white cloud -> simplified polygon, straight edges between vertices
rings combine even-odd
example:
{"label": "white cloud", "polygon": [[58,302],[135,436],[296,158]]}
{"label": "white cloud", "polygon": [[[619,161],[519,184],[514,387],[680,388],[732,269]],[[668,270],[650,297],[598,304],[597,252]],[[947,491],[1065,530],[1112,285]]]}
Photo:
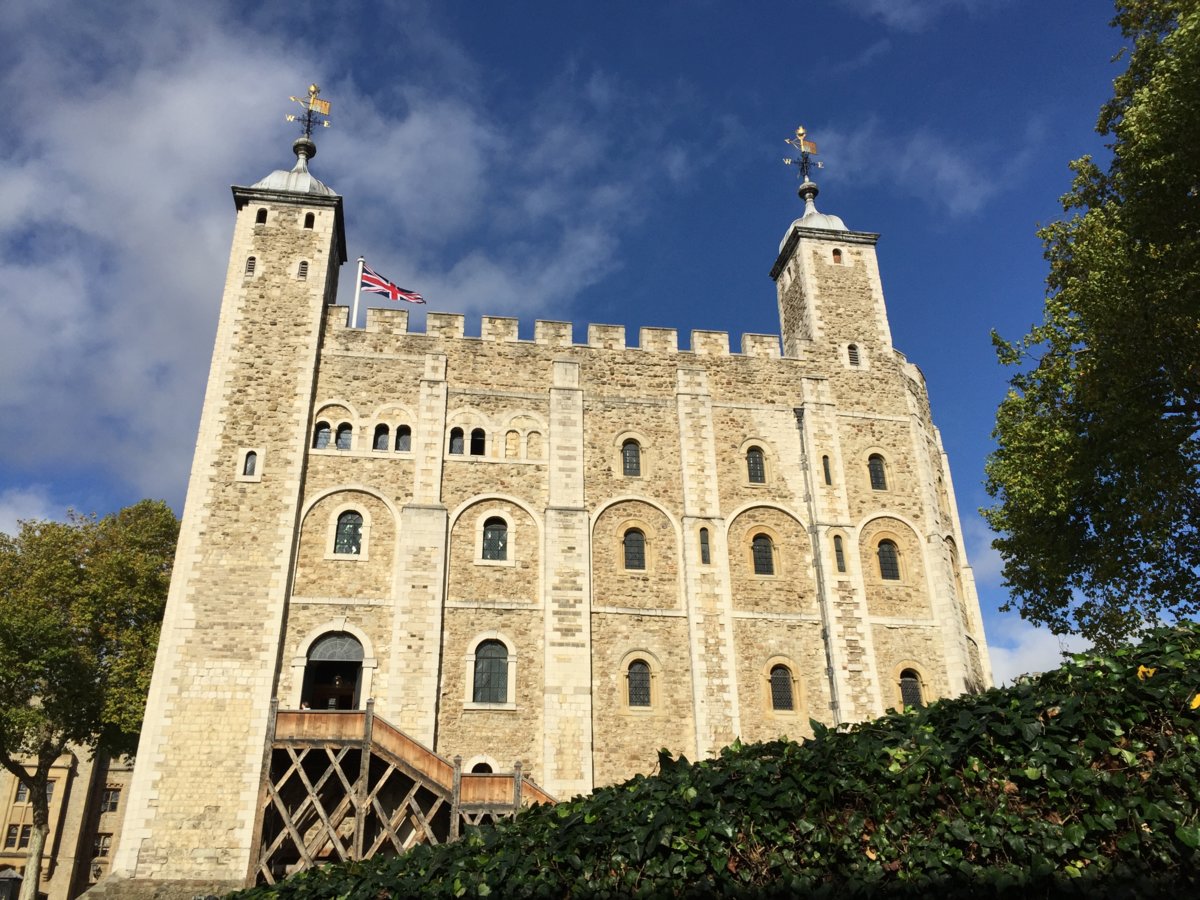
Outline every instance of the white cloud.
{"label": "white cloud", "polygon": [[832,67],[832,71],[844,74],[867,66],[888,52],[892,45],[891,40],[887,38],[881,38],[870,44],[854,56],[837,63]]}
{"label": "white cloud", "polygon": [[996,536],[977,512],[971,512],[962,518],[963,535],[966,546],[967,557],[971,565],[975,581],[981,587],[992,588],[1000,586],[1002,579],[1003,560],[999,552],[991,544]]}
{"label": "white cloud", "polygon": [[65,510],[55,505],[45,487],[38,485],[0,491],[0,533],[15,535],[19,530],[19,523],[24,520],[45,519],[63,519]]}
{"label": "white cloud", "polygon": [[915,32],[924,30],[933,20],[946,13],[960,9],[972,13],[994,9],[1011,2],[1011,0],[841,0],[842,5],[847,7],[864,18],[879,20],[887,27],[900,31]]}
{"label": "white cloud", "polygon": [[997,615],[990,620],[987,635],[989,653],[996,685],[1010,684],[1012,679],[1023,674],[1034,674],[1058,668],[1064,660],[1064,654],[1081,652],[1091,647],[1091,642],[1077,635],[1058,636],[1045,629],[1024,621],[1015,613]]}

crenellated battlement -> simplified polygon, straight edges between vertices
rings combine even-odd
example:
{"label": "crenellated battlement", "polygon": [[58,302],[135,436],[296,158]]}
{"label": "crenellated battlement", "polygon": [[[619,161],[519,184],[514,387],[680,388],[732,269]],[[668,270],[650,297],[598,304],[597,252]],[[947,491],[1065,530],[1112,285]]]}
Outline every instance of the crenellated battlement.
{"label": "crenellated battlement", "polygon": [[677,329],[656,327],[640,327],[636,346],[627,343],[625,326],[593,323],[588,324],[586,345],[574,343],[572,323],[552,320],[535,320],[533,341],[523,340],[518,337],[518,320],[514,318],[482,315],[479,338],[465,336],[465,316],[457,313],[427,312],[425,332],[410,330],[409,309],[372,307],[367,309],[365,329],[353,329],[347,323],[347,316],[340,314],[344,307],[336,307],[326,319],[326,334],[360,331],[371,334],[396,335],[424,335],[445,340],[477,340],[541,345],[555,347],[587,347],[606,350],[638,350],[659,353],[691,353],[708,356],[739,356],[765,358],[781,358],[779,335],[746,333],[742,335],[740,353],[731,352],[728,332],[691,330],[689,347],[680,347]]}

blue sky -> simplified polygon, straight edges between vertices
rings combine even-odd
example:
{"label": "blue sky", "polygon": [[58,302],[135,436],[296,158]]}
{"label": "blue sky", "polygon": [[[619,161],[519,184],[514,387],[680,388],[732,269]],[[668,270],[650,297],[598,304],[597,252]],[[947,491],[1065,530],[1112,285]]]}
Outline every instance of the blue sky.
{"label": "blue sky", "polygon": [[[581,340],[588,322],[675,327],[726,330],[733,335],[779,331],[770,267],[783,232],[801,210],[783,140],[802,122],[821,149],[820,207],[858,230],[881,233],[878,252],[895,345],[923,369],[948,453],[998,678],[1055,665],[1061,641],[996,610],[1006,598],[988,533],[977,514],[995,409],[1007,383],[990,347],[990,329],[1014,338],[1040,318],[1045,267],[1034,228],[1059,216],[1071,158],[1105,151],[1092,126],[1119,69],[1110,5],[1094,0],[910,0],[507,2],[277,3],[51,2],[0,6],[0,85],[6,104],[0,228],[0,531],[27,517],[61,517],[68,507],[104,514],[145,496],[162,497],[181,511],[234,220],[229,184],[249,184],[291,162],[287,99],[315,80],[333,105],[333,127],[321,132],[313,172],[345,197],[349,253],[429,298],[431,309],[464,312],[475,334],[480,313],[517,316],[527,336],[535,318],[572,319]],[[342,272],[342,302],[352,298],[353,263]]]}

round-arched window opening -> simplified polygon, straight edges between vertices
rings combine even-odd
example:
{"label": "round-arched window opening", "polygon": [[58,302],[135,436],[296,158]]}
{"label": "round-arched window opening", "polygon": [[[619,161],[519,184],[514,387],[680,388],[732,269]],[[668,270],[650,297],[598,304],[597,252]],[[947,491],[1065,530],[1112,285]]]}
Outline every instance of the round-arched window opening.
{"label": "round-arched window opening", "polygon": [[773,667],[770,672],[770,686],[772,709],[778,711],[794,711],[795,707],[792,673],[787,666],[781,664]]}
{"label": "round-arched window opening", "polygon": [[900,685],[901,699],[904,706],[921,707],[925,705],[919,673],[912,669],[906,669],[901,672],[900,679]]}
{"label": "round-arched window opening", "polygon": [[471,774],[493,774],[493,767],[487,762],[478,762],[473,765],[471,769]]}
{"label": "round-arched window opening", "polygon": [[364,653],[362,645],[353,635],[346,632],[330,632],[317,639],[309,649],[302,691],[302,707],[317,710],[353,710],[359,707],[362,667]]}

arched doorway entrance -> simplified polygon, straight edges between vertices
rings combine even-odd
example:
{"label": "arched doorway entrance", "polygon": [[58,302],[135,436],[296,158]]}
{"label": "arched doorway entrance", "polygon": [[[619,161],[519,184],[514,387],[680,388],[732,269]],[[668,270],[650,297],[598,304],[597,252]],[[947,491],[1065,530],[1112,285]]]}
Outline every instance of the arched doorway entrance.
{"label": "arched doorway entrance", "polygon": [[337,710],[350,710],[359,708],[364,652],[361,643],[352,635],[346,632],[330,632],[314,641],[308,653],[301,699],[302,708]]}

